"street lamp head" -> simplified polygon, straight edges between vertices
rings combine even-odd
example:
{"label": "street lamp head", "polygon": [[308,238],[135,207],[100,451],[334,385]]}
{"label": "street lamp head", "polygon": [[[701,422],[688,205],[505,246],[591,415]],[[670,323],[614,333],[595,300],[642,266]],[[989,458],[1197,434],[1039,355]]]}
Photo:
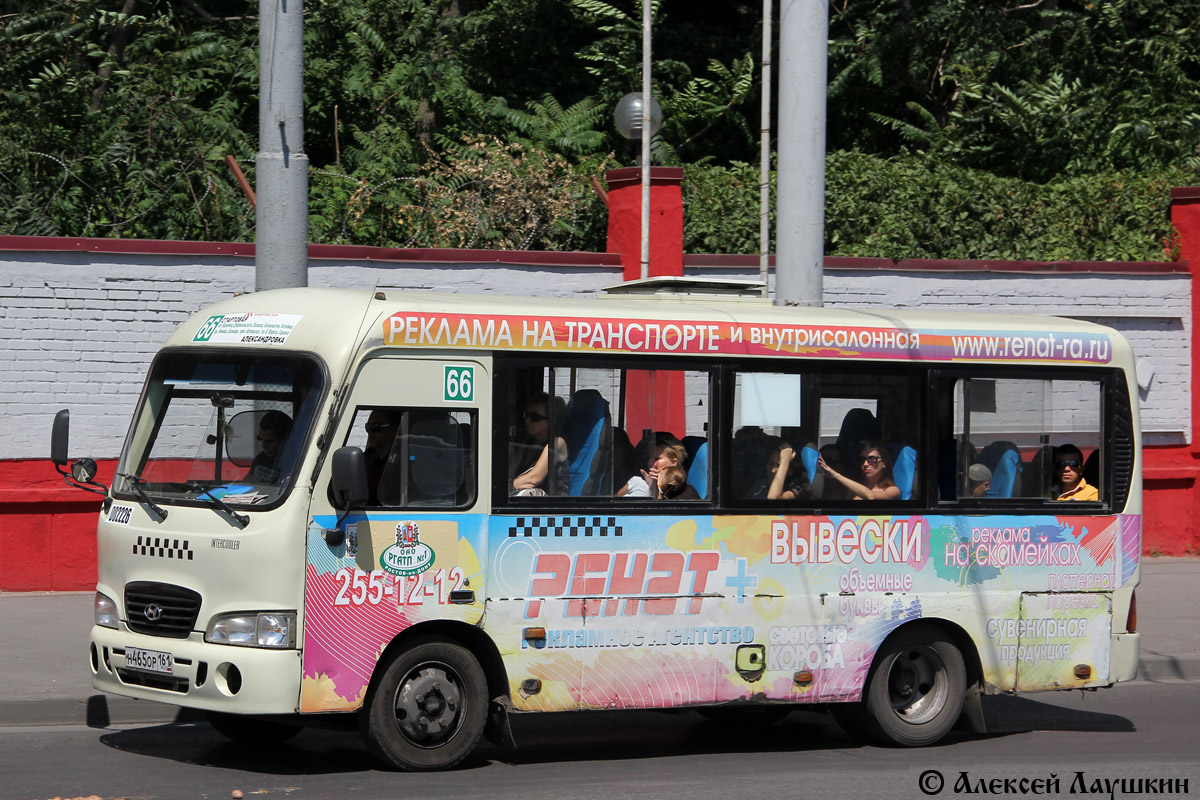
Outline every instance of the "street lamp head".
{"label": "street lamp head", "polygon": [[[617,104],[614,113],[615,124],[618,131],[623,137],[633,140],[638,140],[642,139],[643,113],[643,95],[640,91],[625,95]],[[661,126],[662,118],[662,110],[656,99],[651,95],[650,102],[650,136],[654,135]]]}

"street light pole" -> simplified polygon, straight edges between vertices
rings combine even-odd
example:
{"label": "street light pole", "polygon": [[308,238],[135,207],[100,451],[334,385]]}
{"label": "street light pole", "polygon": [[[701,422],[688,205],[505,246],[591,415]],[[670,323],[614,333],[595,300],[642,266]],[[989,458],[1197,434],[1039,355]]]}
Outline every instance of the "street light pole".
{"label": "street light pole", "polygon": [[652,103],[651,78],[651,25],[652,21],[651,0],[643,0],[642,95],[645,101],[642,105],[641,176],[641,278],[646,279],[649,275],[649,236],[650,216],[651,124]]}
{"label": "street light pole", "polygon": [[259,65],[260,69],[259,150],[256,160],[256,290],[307,286],[308,208],[308,159],[304,150],[303,95],[303,0],[260,0]]}
{"label": "street light pole", "polygon": [[782,0],[780,7],[780,52],[777,189],[775,305],[821,306],[823,301],[825,146],[828,31],[828,0]]}

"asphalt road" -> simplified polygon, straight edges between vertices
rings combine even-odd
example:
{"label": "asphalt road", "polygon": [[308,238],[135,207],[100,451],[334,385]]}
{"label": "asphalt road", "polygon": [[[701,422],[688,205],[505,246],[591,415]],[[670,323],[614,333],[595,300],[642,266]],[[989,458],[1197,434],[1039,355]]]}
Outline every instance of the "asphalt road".
{"label": "asphalt road", "polygon": [[[11,800],[87,797],[142,799],[230,798],[236,788],[248,798],[466,798],[527,800],[589,798],[902,798],[995,796],[1110,797],[1095,781],[1151,779],[1186,780],[1188,794],[1200,794],[1200,682],[1137,682],[1102,691],[984,698],[989,734],[982,737],[956,735],[936,748],[904,750],[862,746],[848,738],[827,716],[801,711],[772,727],[739,729],[706,721],[695,713],[627,712],[553,714],[518,718],[513,725],[519,748],[508,752],[485,744],[460,769],[437,774],[404,774],[379,769],[354,733],[308,729],[284,745],[250,749],[228,742],[203,722],[95,729],[79,726],[0,728],[0,799]],[[1058,784],[1041,784],[1042,792],[1010,793],[1020,779],[1052,781]],[[965,779],[973,791],[954,791]],[[1118,788],[1111,797],[1131,796]]]}

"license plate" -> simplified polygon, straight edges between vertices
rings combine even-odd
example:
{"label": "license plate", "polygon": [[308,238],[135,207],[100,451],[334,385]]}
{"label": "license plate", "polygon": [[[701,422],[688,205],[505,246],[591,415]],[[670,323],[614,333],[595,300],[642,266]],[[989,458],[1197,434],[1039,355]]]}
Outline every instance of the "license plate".
{"label": "license plate", "polygon": [[172,674],[174,662],[172,653],[127,647],[125,651],[126,666],[129,668],[157,673]]}

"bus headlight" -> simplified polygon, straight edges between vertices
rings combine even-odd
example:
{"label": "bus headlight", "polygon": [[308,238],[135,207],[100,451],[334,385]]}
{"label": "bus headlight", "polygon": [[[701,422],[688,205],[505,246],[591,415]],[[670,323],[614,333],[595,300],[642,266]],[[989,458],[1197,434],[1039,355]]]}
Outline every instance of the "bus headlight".
{"label": "bus headlight", "polygon": [[247,612],[221,615],[213,618],[209,624],[204,637],[206,642],[239,646],[285,649],[293,647],[295,643],[296,614],[292,612]]}
{"label": "bus headlight", "polygon": [[115,603],[112,599],[100,592],[96,592],[94,598],[94,621],[96,625],[114,629],[118,629],[119,616],[117,607]]}

